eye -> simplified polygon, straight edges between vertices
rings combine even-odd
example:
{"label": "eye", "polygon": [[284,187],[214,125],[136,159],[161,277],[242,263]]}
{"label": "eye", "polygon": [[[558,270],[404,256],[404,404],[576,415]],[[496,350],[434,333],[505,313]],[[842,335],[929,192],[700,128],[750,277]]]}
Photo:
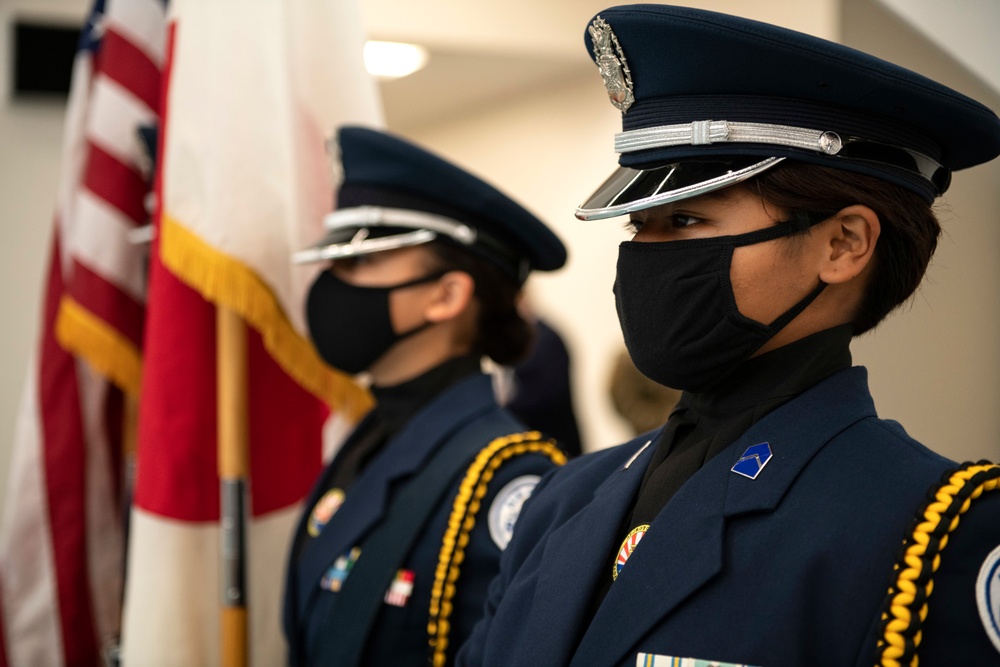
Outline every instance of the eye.
{"label": "eye", "polygon": [[674,228],[684,228],[702,222],[702,219],[697,217],[680,213],[675,213],[670,217]]}
{"label": "eye", "polygon": [[643,225],[643,221],[636,219],[631,219],[623,225],[626,232],[634,235],[642,229]]}
{"label": "eye", "polygon": [[370,258],[366,255],[358,255],[335,259],[332,263],[330,269],[345,272],[352,272],[359,267],[370,263]]}

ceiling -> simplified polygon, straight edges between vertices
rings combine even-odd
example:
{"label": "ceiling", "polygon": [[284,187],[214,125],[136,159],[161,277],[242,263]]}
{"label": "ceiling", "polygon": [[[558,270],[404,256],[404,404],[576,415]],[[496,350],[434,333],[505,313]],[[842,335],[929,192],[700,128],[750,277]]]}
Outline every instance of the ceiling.
{"label": "ceiling", "polygon": [[591,61],[581,53],[579,58],[569,58],[523,54],[478,52],[441,49],[431,49],[428,66],[408,77],[381,82],[380,86],[388,126],[402,130],[440,122],[452,116],[471,112],[550,88],[599,76]]}

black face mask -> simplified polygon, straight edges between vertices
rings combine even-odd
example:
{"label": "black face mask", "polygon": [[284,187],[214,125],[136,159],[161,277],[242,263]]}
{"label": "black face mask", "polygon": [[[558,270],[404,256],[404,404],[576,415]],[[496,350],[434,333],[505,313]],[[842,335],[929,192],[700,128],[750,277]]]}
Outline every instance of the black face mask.
{"label": "black face mask", "polygon": [[813,301],[827,285],[821,282],[817,288],[768,325],[747,318],[738,311],[730,278],[731,261],[735,247],[760,243],[792,234],[799,228],[789,223],[782,224],[741,235],[665,242],[625,242],[620,245],[615,292],[617,310],[626,346],[635,365],[647,377],[666,386],[687,391],[700,391],[711,387],[753,354]]}
{"label": "black face mask", "polygon": [[350,374],[355,374],[366,370],[395,343],[431,326],[430,321],[397,335],[391,324],[389,297],[391,291],[436,280],[444,275],[443,271],[400,284],[382,287],[359,287],[342,281],[329,271],[324,271],[312,284],[307,298],[306,313],[311,337],[321,357],[329,364]]}

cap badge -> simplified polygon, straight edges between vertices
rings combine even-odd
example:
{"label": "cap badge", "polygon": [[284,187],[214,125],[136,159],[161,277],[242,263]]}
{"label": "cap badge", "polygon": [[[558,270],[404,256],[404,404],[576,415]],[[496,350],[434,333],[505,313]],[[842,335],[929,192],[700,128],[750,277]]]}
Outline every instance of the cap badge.
{"label": "cap badge", "polygon": [[588,29],[593,39],[593,48],[595,59],[612,104],[624,114],[634,102],[633,85],[629,70],[620,43],[608,24],[598,15]]}

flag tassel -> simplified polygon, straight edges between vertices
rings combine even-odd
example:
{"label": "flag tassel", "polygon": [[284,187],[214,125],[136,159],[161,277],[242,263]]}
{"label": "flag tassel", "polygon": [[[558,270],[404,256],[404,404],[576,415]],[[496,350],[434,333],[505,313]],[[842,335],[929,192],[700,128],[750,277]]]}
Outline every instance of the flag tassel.
{"label": "flag tassel", "polygon": [[218,463],[221,503],[221,570],[222,592],[221,627],[221,664],[225,667],[246,667],[248,663],[247,616],[245,591],[246,491],[249,469],[247,395],[248,378],[247,363],[247,332],[245,323],[235,311],[220,306],[217,310],[218,428]]}

